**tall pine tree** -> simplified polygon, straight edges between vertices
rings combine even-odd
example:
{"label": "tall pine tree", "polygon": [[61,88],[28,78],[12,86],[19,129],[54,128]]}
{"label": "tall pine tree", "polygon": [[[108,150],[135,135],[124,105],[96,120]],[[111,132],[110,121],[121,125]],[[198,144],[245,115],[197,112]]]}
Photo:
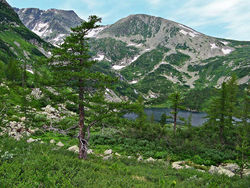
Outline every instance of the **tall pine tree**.
{"label": "tall pine tree", "polygon": [[112,110],[118,106],[115,104],[109,104],[108,106],[103,96],[105,90],[113,80],[113,79],[99,72],[93,71],[93,65],[97,62],[92,60],[91,59],[87,35],[91,30],[98,27],[97,23],[101,22],[101,18],[94,16],[90,16],[88,21],[84,22],[79,26],[72,29],[72,33],[64,41],[60,48],[55,49],[49,63],[50,70],[52,71],[54,78],[52,85],[59,87],[68,87],[71,91],[71,98],[77,97],[78,110],[79,116],[79,132],[78,136],[79,140],[79,159],[87,159],[88,140],[90,136],[90,128],[103,118],[107,117]]}
{"label": "tall pine tree", "polygon": [[174,132],[174,134],[176,134],[176,130],[177,120],[178,113],[180,109],[184,109],[185,108],[181,105],[183,101],[183,97],[181,93],[181,92],[176,89],[175,89],[173,93],[172,92],[170,96],[169,97],[171,106],[170,106],[172,110],[171,114],[173,114],[174,128],[173,126]]}

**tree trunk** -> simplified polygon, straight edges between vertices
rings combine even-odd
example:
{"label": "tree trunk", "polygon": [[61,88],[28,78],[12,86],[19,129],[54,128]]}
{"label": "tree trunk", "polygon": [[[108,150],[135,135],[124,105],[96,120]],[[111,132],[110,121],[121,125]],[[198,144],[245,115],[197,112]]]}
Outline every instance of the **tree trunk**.
{"label": "tree trunk", "polygon": [[79,141],[79,159],[86,159],[87,157],[87,144],[88,144],[86,140],[85,139],[85,125],[84,123],[85,115],[83,102],[84,96],[83,98],[84,90],[83,86],[83,82],[80,78],[79,83],[79,137],[78,135]]}

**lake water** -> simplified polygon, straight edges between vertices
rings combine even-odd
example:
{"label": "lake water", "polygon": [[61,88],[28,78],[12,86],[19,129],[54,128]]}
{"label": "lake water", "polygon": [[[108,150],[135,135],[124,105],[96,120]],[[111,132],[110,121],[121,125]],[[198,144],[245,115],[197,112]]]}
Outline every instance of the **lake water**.
{"label": "lake water", "polygon": [[[200,112],[196,112],[184,111],[182,110],[178,112],[178,117],[182,117],[186,119],[187,120],[191,114],[192,116],[192,121],[191,119],[192,126],[200,126],[208,119],[204,118],[208,115],[206,113]],[[149,119],[152,115],[152,114],[154,115],[154,119],[155,121],[159,121],[161,118],[161,116],[164,112],[167,116],[171,116],[173,114],[170,114],[171,110],[172,109],[164,108],[148,108],[144,110],[148,117]],[[126,114],[124,117],[128,119],[136,119],[137,117],[138,116],[134,113],[128,113],[130,114]],[[170,120],[172,119],[168,119],[167,122],[174,122]],[[183,121],[178,120],[177,122],[181,123]]]}

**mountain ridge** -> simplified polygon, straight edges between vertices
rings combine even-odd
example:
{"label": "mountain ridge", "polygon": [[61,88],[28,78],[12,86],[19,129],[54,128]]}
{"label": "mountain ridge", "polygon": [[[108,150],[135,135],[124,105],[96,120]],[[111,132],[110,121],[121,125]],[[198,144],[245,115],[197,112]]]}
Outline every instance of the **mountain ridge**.
{"label": "mountain ridge", "polygon": [[70,34],[70,28],[74,27],[80,24],[83,20],[77,16],[77,14],[72,10],[65,10],[53,9],[43,10],[35,8],[25,8],[21,9],[15,8],[14,9],[18,14],[20,18],[26,27],[37,34],[45,40],[55,45],[58,45],[62,43],[65,36]]}
{"label": "mountain ridge", "polygon": [[[244,42],[218,38],[208,36],[192,29],[192,28],[176,22],[159,17],[142,14],[134,14],[121,19],[113,24],[96,29],[89,33],[91,50],[94,60],[100,61],[106,65],[106,69],[116,74],[121,80],[126,82],[126,84],[117,88],[116,94],[120,95],[133,96],[140,94],[150,101],[159,101],[162,99],[177,86],[187,91],[195,89],[201,90],[214,87],[219,87],[223,81],[229,79],[231,74],[237,74],[239,83],[245,87],[249,81],[249,74],[250,60],[248,51],[250,48],[250,42],[246,41]],[[26,9],[22,11],[27,18],[29,17],[28,11],[34,9]],[[63,33],[62,41],[67,34]],[[53,41],[57,36],[48,39]],[[49,10],[55,13],[55,8]],[[40,23],[34,21],[33,25]],[[42,37],[46,40],[46,36],[40,35]],[[25,20],[26,25],[29,20]],[[57,34],[60,35],[59,29]]]}

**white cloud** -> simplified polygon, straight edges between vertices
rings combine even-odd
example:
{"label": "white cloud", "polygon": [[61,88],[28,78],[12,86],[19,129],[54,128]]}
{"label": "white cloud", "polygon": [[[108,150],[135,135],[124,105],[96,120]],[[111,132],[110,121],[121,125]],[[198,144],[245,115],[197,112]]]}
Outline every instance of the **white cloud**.
{"label": "white cloud", "polygon": [[191,0],[182,6],[181,6],[177,12],[175,16],[180,20],[184,20],[185,24],[191,27],[204,27],[210,25],[210,27],[223,26],[225,30],[224,31],[223,36],[229,38],[235,38],[243,40],[249,39],[250,27],[250,0],[215,0],[205,1],[201,2],[200,0]]}

